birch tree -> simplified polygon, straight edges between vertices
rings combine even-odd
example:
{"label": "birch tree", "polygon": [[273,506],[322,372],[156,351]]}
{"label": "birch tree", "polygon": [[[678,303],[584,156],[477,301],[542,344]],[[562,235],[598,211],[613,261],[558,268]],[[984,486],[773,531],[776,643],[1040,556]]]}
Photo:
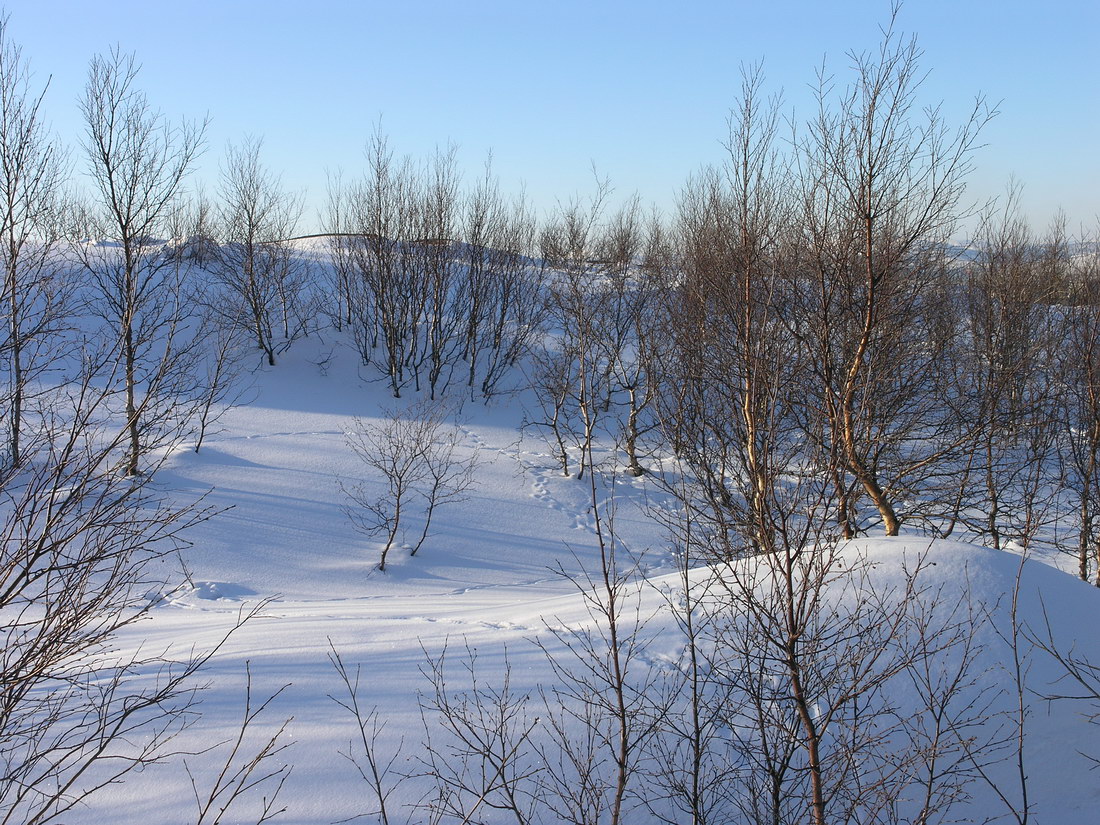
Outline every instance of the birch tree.
{"label": "birch tree", "polygon": [[134,56],[115,49],[92,60],[81,106],[86,128],[84,147],[95,200],[85,212],[86,228],[100,243],[78,245],[77,251],[91,283],[93,311],[112,329],[117,342],[117,366],[125,398],[125,421],[129,436],[124,467],[126,476],[139,474],[144,420],[151,416],[157,400],[179,376],[180,323],[185,311],[181,299],[179,263],[161,241],[178,206],[185,179],[202,147],[205,123],[184,122],[172,126],[136,86],[139,68]]}

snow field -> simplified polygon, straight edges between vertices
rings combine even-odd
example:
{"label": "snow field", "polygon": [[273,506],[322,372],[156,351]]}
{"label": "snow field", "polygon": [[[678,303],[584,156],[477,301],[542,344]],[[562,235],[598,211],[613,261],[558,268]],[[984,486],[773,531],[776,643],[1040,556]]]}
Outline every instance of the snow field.
{"label": "snow field", "polygon": [[[521,400],[512,398],[488,407],[467,401],[458,414],[465,450],[478,455],[477,485],[464,502],[438,512],[430,540],[415,559],[396,547],[385,574],[376,571],[378,544],[354,532],[344,513],[340,480],[358,479],[356,461],[343,440],[355,417],[375,417],[390,403],[382,385],[362,380],[352,352],[338,349],[326,376],[309,357],[321,345],[308,341],[297,346],[278,367],[258,373],[255,401],[228,412],[197,454],[182,444],[156,482],[177,497],[206,495],[205,505],[225,511],[192,529],[184,559],[192,579],[119,641],[123,649],[182,654],[215,646],[241,614],[264,601],[259,613],[234,632],[205,669],[199,717],[179,741],[185,750],[198,751],[234,737],[245,705],[245,662],[250,663],[255,702],[287,686],[254,728],[257,743],[291,717],[281,758],[294,765],[280,801],[289,807],[281,821],[317,825],[347,820],[373,809],[368,792],[349,761],[341,756],[356,731],[349,715],[332,700],[344,690],[328,658],[333,647],[351,669],[361,667],[361,703],[377,709],[386,726],[378,742],[382,754],[399,754],[394,770],[417,773],[424,730],[418,696],[430,687],[420,670],[447,646],[453,689],[462,690],[465,648],[476,651],[479,678],[491,683],[509,662],[513,689],[520,693],[552,688],[552,672],[534,637],[555,648],[548,626],[584,627],[590,620],[573,584],[550,568],[575,573],[597,559],[586,485],[559,475],[536,435],[519,431]],[[926,586],[943,588],[945,604],[969,594],[992,610],[993,621],[981,629],[981,658],[972,669],[982,684],[1006,687],[999,704],[1011,701],[1007,646],[997,631],[1008,632],[1007,610],[1021,562],[1017,556],[970,545],[913,538],[860,540],[845,552],[867,558],[879,588],[903,587],[903,568],[923,556]],[[1081,751],[1096,754],[1095,736],[1077,705],[1041,702],[1041,694],[1058,691],[1059,670],[1041,651],[1028,655],[1030,694],[1026,754],[1034,810],[1044,822],[1089,822],[1100,791]],[[639,553],[651,580],[641,591],[641,615],[649,618],[644,664],[663,668],[681,648],[661,591],[678,587],[659,527],[644,511],[660,497],[651,482],[622,475],[614,480],[617,531],[625,551]],[[1019,617],[1040,630],[1044,606],[1056,639],[1100,663],[1100,640],[1095,632],[1097,590],[1042,563],[1023,565]],[[73,822],[186,822],[194,819],[194,798],[181,757],[108,790],[78,812]],[[986,786],[974,786],[975,800],[963,813],[979,821],[1005,812]],[[425,788],[414,780],[401,786],[390,801],[401,822]],[[209,776],[225,747],[186,758],[197,777]],[[1010,781],[1010,765],[999,765],[997,776]]]}

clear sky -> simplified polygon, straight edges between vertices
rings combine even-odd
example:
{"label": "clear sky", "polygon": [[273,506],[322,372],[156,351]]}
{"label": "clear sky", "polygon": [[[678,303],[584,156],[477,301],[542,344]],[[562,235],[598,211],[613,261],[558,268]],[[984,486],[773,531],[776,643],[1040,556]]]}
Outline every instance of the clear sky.
{"label": "clear sky", "polygon": [[[770,89],[782,91],[789,111],[809,113],[809,88],[822,61],[843,82],[850,51],[874,49],[889,12],[888,0],[673,2],[576,0],[438,1],[134,0],[7,0],[11,35],[23,48],[39,81],[52,77],[46,112],[60,138],[75,146],[82,130],[77,106],[90,57],[115,45],[136,53],[142,68],[140,83],[154,105],[172,118],[209,116],[208,146],[197,174],[212,189],[226,144],[252,134],[264,138],[264,160],[291,188],[307,190],[306,228],[315,228],[329,170],[356,176],[363,168],[363,147],[379,118],[396,152],[423,156],[452,141],[469,176],[477,175],[490,149],[503,186],[525,190],[541,209],[591,189],[591,165],[610,178],[618,194],[636,192],[667,210],[688,173],[720,158],[726,118],[737,92],[741,66],[763,60]],[[1039,228],[1061,207],[1072,228],[1095,227],[1100,206],[1100,3],[1095,0],[908,0],[900,14],[898,29],[917,35],[929,75],[920,94],[926,104],[941,103],[949,121],[963,117],[981,92],[1002,112],[986,129],[968,195],[978,201],[1001,193],[1012,175],[1024,183],[1024,210]]]}

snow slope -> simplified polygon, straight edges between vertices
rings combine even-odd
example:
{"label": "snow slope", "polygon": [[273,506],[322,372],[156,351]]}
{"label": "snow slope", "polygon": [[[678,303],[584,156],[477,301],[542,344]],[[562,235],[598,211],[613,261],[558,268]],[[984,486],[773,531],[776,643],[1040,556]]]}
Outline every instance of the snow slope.
{"label": "snow slope", "polygon": [[[329,660],[330,645],[351,665],[362,665],[363,700],[384,714],[383,750],[404,748],[396,766],[415,772],[423,729],[417,696],[427,685],[420,671],[426,657],[443,649],[475,648],[482,674],[502,673],[506,651],[516,690],[533,690],[552,679],[546,658],[530,639],[547,636],[546,625],[582,625],[587,617],[574,585],[553,568],[573,572],[593,563],[596,547],[585,485],[559,475],[536,435],[521,435],[522,399],[506,399],[490,407],[467,401],[459,414],[464,450],[479,455],[478,483],[467,501],[441,512],[431,538],[415,559],[396,549],[385,575],[376,570],[378,544],[354,532],[344,514],[340,482],[359,478],[361,471],[344,440],[356,417],[373,418],[390,402],[382,385],[362,378],[352,351],[314,340],[297,344],[277,367],[257,372],[253,401],[229,411],[198,453],[182,445],[156,480],[169,494],[183,498],[206,495],[205,504],[225,511],[193,529],[185,561],[191,580],[121,641],[121,645],[180,652],[215,645],[243,611],[268,599],[261,612],[232,635],[206,669],[202,716],[186,734],[190,750],[207,748],[233,736],[243,710],[246,661],[259,697],[288,685],[265,715],[260,731],[273,733],[288,716],[290,748],[280,755],[295,766],[280,799],[290,810],[279,821],[316,824],[346,821],[372,808],[352,763],[341,756],[354,732],[347,714],[332,700],[342,688]],[[1095,732],[1080,715],[1087,707],[1066,703],[1048,704],[1029,693],[1026,755],[1036,822],[1094,822],[1100,787],[1080,751],[1098,753]],[[994,623],[1003,629],[1021,560],[1015,555],[963,544],[905,539],[861,541],[851,552],[866,553],[882,583],[898,582],[903,564],[926,552],[930,582],[957,589],[967,579],[973,595],[994,608]],[[639,556],[655,585],[643,592],[654,663],[678,647],[659,587],[675,585],[660,529],[644,512],[660,496],[647,479],[613,478],[617,530],[624,547]],[[71,819],[80,823],[181,823],[194,820],[195,802],[182,757],[148,770],[100,795]],[[1096,621],[1100,592],[1047,565],[1027,561],[1022,568],[1020,615],[1038,628],[1044,603],[1057,639],[1100,662]],[[979,678],[1011,688],[1004,642],[991,626],[986,631]],[[1059,672],[1047,656],[1031,653],[1029,683],[1036,693],[1050,692]],[[1006,813],[988,789],[980,786],[966,815],[980,821]],[[420,792],[408,782],[392,800],[403,819]],[[217,761],[217,750],[185,760],[201,778]],[[331,348],[335,355],[324,369],[317,364]]]}

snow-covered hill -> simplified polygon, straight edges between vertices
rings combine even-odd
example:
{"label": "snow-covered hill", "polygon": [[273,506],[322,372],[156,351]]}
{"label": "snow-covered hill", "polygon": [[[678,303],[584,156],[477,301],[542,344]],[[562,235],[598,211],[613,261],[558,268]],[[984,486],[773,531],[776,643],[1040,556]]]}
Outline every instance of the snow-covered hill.
{"label": "snow-covered hill", "polygon": [[[179,741],[184,750],[203,753],[169,759],[108,790],[71,816],[78,823],[182,823],[196,820],[196,803],[188,768],[205,794],[244,713],[247,662],[255,701],[287,685],[249,732],[253,747],[291,718],[273,765],[294,765],[278,800],[288,808],[280,821],[316,824],[349,821],[377,807],[355,765],[341,753],[357,754],[355,719],[334,700],[348,697],[330,658],[334,649],[349,668],[362,667],[358,700],[385,724],[376,743],[381,757],[396,756],[391,775],[424,773],[425,725],[440,740],[439,720],[420,708],[433,689],[423,670],[447,647],[449,688],[460,693],[469,685],[463,662],[476,650],[476,674],[484,684],[499,684],[509,664],[512,692],[531,694],[526,712],[547,722],[538,690],[551,693],[559,678],[535,640],[560,657],[564,649],[550,629],[591,627],[591,613],[571,576],[596,569],[598,554],[588,485],[560,475],[537,436],[520,431],[523,398],[464,403],[457,415],[463,455],[477,455],[476,484],[464,502],[440,511],[428,542],[414,559],[398,547],[385,574],[376,570],[379,544],[356,532],[345,515],[341,484],[362,478],[362,467],[344,441],[356,418],[371,420],[392,402],[381,385],[362,379],[352,350],[314,339],[297,344],[278,367],[257,371],[252,401],[229,411],[198,453],[182,444],[156,479],[159,486],[180,499],[206,494],[205,504],[225,511],[192,529],[183,559],[191,579],[120,640],[123,646],[180,653],[215,646],[242,613],[262,603],[261,610],[230,637],[206,668],[200,716]],[[1045,633],[1044,608],[1057,644],[1100,664],[1097,590],[1050,566],[974,545],[905,538],[865,539],[844,550],[848,558],[864,558],[876,589],[904,588],[906,571],[922,559],[921,584],[940,591],[941,604],[959,605],[964,595],[989,609],[991,619],[977,625],[969,676],[989,722],[973,736],[1003,740],[987,773],[1010,802],[1019,805],[1020,789],[1013,747],[1015,687],[1012,664],[1012,594],[1020,575],[1018,618],[1035,633]],[[1045,695],[1073,693],[1055,661],[1020,635],[1028,713],[1024,721],[1024,763],[1035,822],[1091,823],[1100,800],[1100,788],[1086,754],[1100,755],[1086,702],[1044,702]],[[638,593],[645,646],[632,665],[638,678],[669,668],[684,646],[665,598],[681,584],[660,527],[646,512],[663,500],[653,480],[609,473],[601,479],[603,502],[614,500],[616,534],[622,556],[638,560],[647,580]],[[1009,820],[1009,808],[971,765],[970,802],[953,810],[951,816],[970,821]],[[428,822],[426,810],[409,807],[422,800],[431,783],[422,776],[400,783],[388,802],[392,821]],[[515,821],[508,813],[482,805],[475,821]],[[649,821],[649,814],[636,807],[626,822]],[[713,571],[702,567],[691,578],[702,583]],[[894,696],[903,713],[911,695]],[[246,806],[230,821],[249,821]]]}

